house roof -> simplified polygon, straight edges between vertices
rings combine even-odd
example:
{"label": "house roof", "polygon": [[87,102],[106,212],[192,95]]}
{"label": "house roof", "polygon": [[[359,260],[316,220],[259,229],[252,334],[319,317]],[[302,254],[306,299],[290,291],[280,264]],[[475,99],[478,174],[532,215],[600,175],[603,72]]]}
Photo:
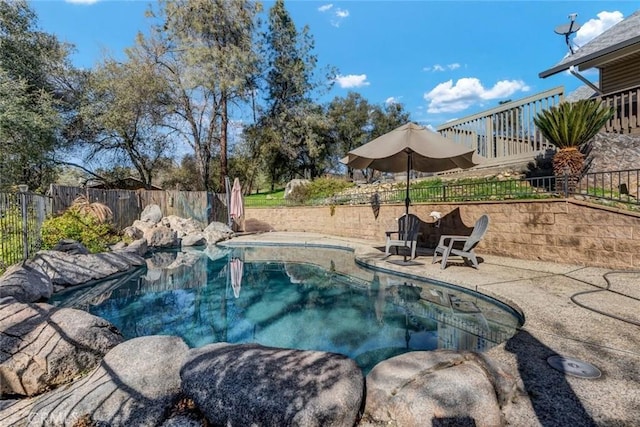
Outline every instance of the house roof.
{"label": "house roof", "polygon": [[573,54],[567,56],[552,68],[539,73],[539,78],[545,78],[566,70],[573,66],[577,66],[579,70],[582,70],[603,65],[611,60],[631,53],[640,51],[640,9],[590,41]]}
{"label": "house roof", "polygon": [[[130,190],[143,189],[145,184],[140,180],[134,177],[128,177],[115,181],[107,183],[102,181],[96,182],[91,182],[87,183],[87,187],[97,189],[126,189]],[[150,185],[152,190],[161,190],[163,189],[154,185]]]}

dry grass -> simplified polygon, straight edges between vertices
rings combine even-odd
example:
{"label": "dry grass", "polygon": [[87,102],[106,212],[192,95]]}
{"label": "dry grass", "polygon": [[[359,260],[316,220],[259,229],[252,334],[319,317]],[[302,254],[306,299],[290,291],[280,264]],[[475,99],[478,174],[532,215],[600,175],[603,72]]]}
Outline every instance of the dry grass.
{"label": "dry grass", "polygon": [[101,224],[111,222],[113,218],[113,213],[109,207],[104,204],[97,202],[90,202],[85,196],[81,195],[74,200],[70,208],[75,210],[83,214],[92,216],[94,218]]}

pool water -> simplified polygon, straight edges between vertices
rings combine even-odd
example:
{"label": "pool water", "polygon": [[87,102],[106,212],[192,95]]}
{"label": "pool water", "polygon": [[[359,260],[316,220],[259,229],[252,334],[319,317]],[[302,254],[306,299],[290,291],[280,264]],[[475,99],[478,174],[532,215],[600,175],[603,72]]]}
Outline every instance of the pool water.
{"label": "pool water", "polygon": [[267,346],[335,352],[352,357],[366,374],[379,361],[409,351],[443,348],[463,350],[484,351],[511,337],[522,320],[510,308],[490,299],[465,290],[358,267],[351,252],[328,248],[272,247],[222,249],[218,247],[180,252],[158,252],[148,258],[147,266],[126,277],[105,281],[93,286],[55,295],[52,304],[82,308],[113,323],[127,339],[149,335],[178,335],[191,347],[199,347],[213,342],[256,343]]}

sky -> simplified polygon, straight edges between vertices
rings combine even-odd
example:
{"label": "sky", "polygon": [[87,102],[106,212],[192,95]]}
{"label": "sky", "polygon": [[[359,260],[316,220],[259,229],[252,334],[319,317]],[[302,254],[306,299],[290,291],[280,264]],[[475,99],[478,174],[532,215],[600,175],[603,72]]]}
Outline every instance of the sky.
{"label": "sky", "polygon": [[[319,71],[330,65],[338,70],[332,90],[316,101],[325,103],[336,97],[345,97],[351,91],[360,93],[369,103],[380,105],[398,101],[410,115],[410,120],[434,128],[444,123],[495,107],[500,101],[521,99],[562,85],[567,95],[583,83],[566,72],[542,79],[537,75],[558,63],[569,51],[564,37],[555,33],[554,29],[569,22],[569,15],[575,13],[580,29],[570,38],[577,48],[640,8],[639,1],[444,1],[339,1],[285,0],[285,5],[299,30],[307,24],[314,39]],[[124,58],[123,49],[134,44],[136,33],[148,31],[149,21],[143,14],[152,2],[139,0],[30,0],[30,4],[37,15],[40,29],[77,46],[71,61],[78,67],[89,68],[98,63],[106,52],[117,58]],[[582,73],[587,79],[598,82],[597,71],[592,70]],[[273,2],[264,3],[265,15]],[[249,120],[248,115],[237,120]]]}

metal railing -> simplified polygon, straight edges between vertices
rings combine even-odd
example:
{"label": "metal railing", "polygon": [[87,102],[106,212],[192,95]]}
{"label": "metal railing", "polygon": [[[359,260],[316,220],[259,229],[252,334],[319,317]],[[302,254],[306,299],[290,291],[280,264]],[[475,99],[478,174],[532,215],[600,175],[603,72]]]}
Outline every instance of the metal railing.
{"label": "metal railing", "polygon": [[[454,181],[428,180],[412,184],[409,193],[411,203],[420,203],[437,202],[450,203],[470,201],[490,201],[553,198],[566,198],[572,196],[579,196],[596,203],[620,203],[632,210],[640,210],[640,203],[638,199],[640,169],[633,170],[587,173],[578,178],[567,175],[559,177],[548,176],[503,180],[493,179]],[[349,190],[333,196],[300,202],[284,199],[245,199],[245,207],[258,207],[383,204],[404,203],[406,190],[403,183],[398,183],[396,188],[387,190]]]}
{"label": "metal railing", "polygon": [[49,197],[26,192],[11,193],[7,192],[0,192],[0,272],[4,271],[8,266],[29,258],[41,247],[41,227],[47,216],[51,214],[51,201]]}
{"label": "metal railing", "polygon": [[638,195],[640,191],[640,169],[606,172],[588,173],[582,176],[572,194],[575,194],[607,201],[618,202],[631,205],[639,205]]}

